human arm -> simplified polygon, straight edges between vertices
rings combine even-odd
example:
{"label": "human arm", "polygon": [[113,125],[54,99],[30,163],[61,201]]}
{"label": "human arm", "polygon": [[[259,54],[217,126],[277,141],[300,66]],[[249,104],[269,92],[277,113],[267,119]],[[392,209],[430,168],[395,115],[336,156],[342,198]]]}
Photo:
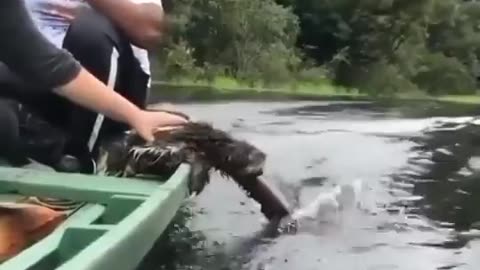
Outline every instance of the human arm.
{"label": "human arm", "polygon": [[172,113],[162,112],[154,112],[141,110],[136,106],[114,91],[106,86],[85,70],[83,68],[77,77],[67,84],[56,89],[55,92],[64,97],[78,104],[103,114],[112,119],[126,123],[132,126],[144,138],[149,141],[153,140],[153,134],[158,127],[164,127],[180,125],[188,121],[182,116],[178,116]]}
{"label": "human arm", "polygon": [[81,70],[81,66],[67,51],[59,49],[47,40],[38,30],[34,24],[27,11],[23,0],[0,0],[0,34],[2,38],[0,40],[0,62],[3,62],[14,73],[18,75],[31,84],[43,89],[52,89],[58,86],[63,85],[75,78]]}
{"label": "human arm", "polygon": [[19,0],[0,0],[0,35],[5,38],[0,41],[0,61],[4,62],[11,70],[33,84],[45,89],[56,89],[55,93],[91,110],[104,114],[108,117],[128,124],[135,128],[145,139],[149,140],[153,139],[153,130],[158,126],[183,124],[186,119],[166,113],[142,111],[117,93],[110,89],[85,70],[80,65],[67,51],[59,49],[49,42],[35,27],[25,8],[23,1]]}
{"label": "human arm", "polygon": [[86,0],[90,5],[113,21],[115,25],[122,29],[131,40],[134,45],[147,50],[153,49],[159,45],[161,41],[167,25],[166,19],[161,2],[161,0]]}

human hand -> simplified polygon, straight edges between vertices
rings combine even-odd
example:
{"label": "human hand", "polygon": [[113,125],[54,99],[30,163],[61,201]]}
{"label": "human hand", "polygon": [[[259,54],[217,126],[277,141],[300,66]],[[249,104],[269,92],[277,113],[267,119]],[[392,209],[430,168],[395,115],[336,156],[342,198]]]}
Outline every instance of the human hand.
{"label": "human hand", "polygon": [[159,131],[164,131],[168,129],[172,129],[180,127],[188,122],[188,120],[180,116],[171,113],[159,111],[145,111],[141,110],[136,116],[132,118],[131,126],[137,131],[139,135],[149,142],[154,141],[154,134]]}

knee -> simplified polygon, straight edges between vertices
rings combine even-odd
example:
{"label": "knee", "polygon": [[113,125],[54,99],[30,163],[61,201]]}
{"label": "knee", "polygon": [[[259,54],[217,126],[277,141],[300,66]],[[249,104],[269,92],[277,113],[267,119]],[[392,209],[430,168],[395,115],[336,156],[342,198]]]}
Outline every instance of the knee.
{"label": "knee", "polygon": [[118,51],[122,47],[122,43],[125,43],[123,36],[118,29],[114,26],[110,20],[96,11],[88,9],[79,14],[71,24],[64,40],[64,47],[68,50],[75,56],[79,53],[100,54],[107,51],[111,51],[112,47],[115,47]]}

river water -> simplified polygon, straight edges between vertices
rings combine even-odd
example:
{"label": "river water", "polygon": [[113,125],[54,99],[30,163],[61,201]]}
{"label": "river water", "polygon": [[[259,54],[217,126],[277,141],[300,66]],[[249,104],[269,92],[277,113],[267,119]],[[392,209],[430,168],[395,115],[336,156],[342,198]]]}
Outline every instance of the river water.
{"label": "river water", "polygon": [[[262,237],[261,232],[265,222],[256,205],[250,200],[230,181],[214,174],[211,183],[201,195],[194,200],[194,218],[188,222],[188,232],[191,238],[180,244],[170,246],[168,251],[154,251],[144,269],[245,269],[252,270],[269,269],[391,270],[480,269],[480,123],[468,115],[475,112],[436,109],[427,111],[421,103],[405,107],[381,106],[368,103],[338,102],[225,102],[221,103],[197,103],[181,104],[177,107],[198,120],[209,121],[217,127],[231,132],[234,136],[248,140],[268,154],[265,175],[269,182],[285,195],[286,200],[304,207],[320,193],[328,193],[337,185],[347,185],[356,181],[362,187],[353,195],[356,207],[321,216],[321,220],[309,220],[295,235],[281,235],[273,239]],[[153,258],[168,257],[169,265],[161,265]],[[200,236],[204,240],[199,248],[194,247]]]}

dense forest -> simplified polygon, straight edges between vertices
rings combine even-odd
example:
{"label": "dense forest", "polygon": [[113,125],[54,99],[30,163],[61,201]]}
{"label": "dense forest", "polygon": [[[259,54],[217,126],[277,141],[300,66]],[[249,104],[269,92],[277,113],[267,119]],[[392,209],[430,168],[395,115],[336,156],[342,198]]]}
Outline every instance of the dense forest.
{"label": "dense forest", "polygon": [[389,95],[410,91],[420,91],[430,94],[467,94],[476,92],[479,74],[480,40],[480,2],[458,0],[259,0],[170,0],[165,7],[170,20],[170,32],[159,57],[165,77],[210,80],[219,76],[228,76],[252,85],[259,84],[272,86],[301,81],[314,83],[328,80],[335,84],[359,90],[372,95]]}

